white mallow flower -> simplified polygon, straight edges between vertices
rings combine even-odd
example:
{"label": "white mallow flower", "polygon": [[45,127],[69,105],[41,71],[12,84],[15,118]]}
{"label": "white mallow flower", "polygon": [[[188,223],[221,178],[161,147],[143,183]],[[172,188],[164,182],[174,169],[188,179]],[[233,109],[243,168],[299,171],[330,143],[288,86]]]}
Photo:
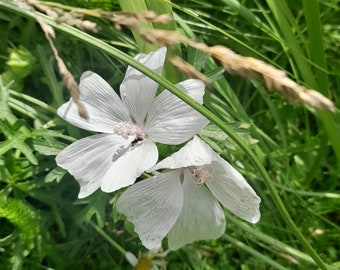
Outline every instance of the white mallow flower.
{"label": "white mallow flower", "polygon": [[[80,118],[76,105],[72,99],[58,108],[58,115],[68,122],[78,127],[91,131],[101,132],[95,135],[84,138],[68,146],[57,155],[56,160],[59,166],[69,171],[80,184],[79,199],[88,196],[100,187],[105,192],[111,192],[132,184],[143,172],[156,164],[158,157],[158,152],[155,142],[173,145],[180,144],[190,139],[198,132],[207,125],[208,120],[177,97],[166,90],[156,97],[155,96],[158,87],[157,83],[134,68],[128,67],[125,77],[120,87],[120,98],[104,79],[92,72],[85,72],[81,77],[79,86],[80,92],[79,100],[85,106],[89,119]],[[135,59],[157,73],[161,74],[167,49],[163,47],[152,53],[136,55]],[[190,79],[175,85],[180,89],[202,105],[205,85],[200,80]]]}
{"label": "white mallow flower", "polygon": [[224,233],[226,224],[225,216],[220,204],[236,215],[249,222],[256,223],[260,218],[259,204],[261,200],[239,172],[234,169],[229,163],[220,157],[202,140],[196,136],[176,153],[158,163],[152,170],[168,168],[173,169],[167,172],[157,174],[151,178],[138,182],[126,190],[119,198],[116,205],[118,211],[126,215],[127,219],[133,223],[136,231],[145,247],[152,249],[158,245],[167,234],[169,249],[177,249],[186,244],[199,240],[216,239]]}

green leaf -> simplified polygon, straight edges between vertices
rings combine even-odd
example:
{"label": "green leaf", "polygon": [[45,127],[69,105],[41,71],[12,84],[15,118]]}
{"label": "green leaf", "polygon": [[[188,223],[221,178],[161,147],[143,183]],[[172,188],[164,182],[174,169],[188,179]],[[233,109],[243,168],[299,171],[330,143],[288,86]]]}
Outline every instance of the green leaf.
{"label": "green leaf", "polygon": [[[118,1],[120,6],[123,11],[132,12],[138,12],[147,11],[148,9],[146,4],[144,0],[137,0],[139,1],[131,0],[120,0]],[[151,44],[146,42],[139,34],[138,31],[132,30],[132,32],[140,50],[141,51],[145,53],[151,52],[151,51],[155,50],[155,46]],[[152,23],[150,22],[145,22],[141,23],[142,28],[143,27],[147,27],[148,29],[152,29],[153,27]]]}
{"label": "green leaf", "polygon": [[41,138],[33,138],[32,141],[34,150],[35,150],[40,153],[47,156],[52,155],[57,155],[64,147],[65,149],[65,144],[62,143],[58,141],[54,138],[49,136],[45,136]]}
{"label": "green leaf", "polygon": [[104,226],[105,216],[105,210],[107,202],[108,195],[101,192],[95,192],[94,194],[87,198],[82,201],[86,203],[86,207],[77,213],[77,217],[76,218],[80,223],[83,222],[90,222],[94,215],[100,228]]}
{"label": "green leaf", "polygon": [[59,183],[63,177],[66,173],[66,170],[63,169],[59,167],[57,167],[55,168],[49,172],[45,178],[45,182],[50,182],[57,181],[55,182]]}
{"label": "green leaf", "polygon": [[22,134],[21,129],[22,125],[20,120],[15,122],[14,125],[10,125],[7,121],[4,121],[0,119],[0,128],[7,138],[4,142],[0,142],[0,156],[7,152],[11,149],[16,149],[22,152],[32,164],[37,165],[38,161],[35,156],[34,157],[33,150],[24,142],[29,138],[29,134]]}

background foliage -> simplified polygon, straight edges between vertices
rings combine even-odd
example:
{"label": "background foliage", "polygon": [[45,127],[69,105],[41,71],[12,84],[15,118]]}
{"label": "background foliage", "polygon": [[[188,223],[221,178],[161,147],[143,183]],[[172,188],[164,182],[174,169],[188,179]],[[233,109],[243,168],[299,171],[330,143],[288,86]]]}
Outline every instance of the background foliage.
{"label": "background foliage", "polygon": [[[131,225],[115,211],[114,203],[122,191],[107,195],[99,191],[87,198],[78,201],[78,183],[68,174],[56,166],[54,156],[68,144],[91,133],[70,126],[56,115],[56,109],[69,98],[57,69],[53,53],[37,22],[11,2],[0,0],[0,245],[0,269],[133,269],[126,258],[127,251],[142,259],[137,268],[147,270],[152,258],[155,269],[184,269],[318,269],[314,261],[289,227],[274,201],[271,192],[259,172],[239,145],[213,125],[201,135],[220,154],[239,169],[262,199],[261,208],[262,218],[258,224],[250,225],[227,213],[228,221],[226,233],[218,240],[193,243],[177,251],[151,254],[142,246]],[[227,125],[255,155],[271,177],[272,183],[298,228],[324,262],[336,269],[339,264],[340,212],[339,176],[340,172],[340,119],[338,109],[334,114],[287,102],[280,95],[270,92],[260,83],[227,73],[210,57],[188,46],[175,46],[172,50],[205,74],[212,83],[213,89],[205,94],[205,106]],[[175,22],[168,25],[168,29],[176,29],[184,35],[211,45],[222,44],[243,55],[259,58],[287,72],[289,76],[301,84],[319,91],[332,99],[338,108],[339,102],[340,76],[339,53],[340,35],[338,23],[339,0],[272,1],[202,0],[174,1],[170,4],[165,1],[79,1],[59,1],[64,5],[87,8],[100,8],[108,11],[139,10],[139,4],[161,13],[166,11],[174,16]],[[61,57],[77,80],[84,71],[91,70],[99,74],[118,90],[127,66],[120,58],[114,57],[93,43],[79,39],[78,32],[66,31],[60,24],[55,43]],[[106,19],[87,16],[101,27],[99,32],[89,34],[131,56],[152,48],[128,29],[118,31]],[[174,83],[184,78],[168,64],[165,77]],[[176,149],[167,147],[159,147],[162,158]]]}

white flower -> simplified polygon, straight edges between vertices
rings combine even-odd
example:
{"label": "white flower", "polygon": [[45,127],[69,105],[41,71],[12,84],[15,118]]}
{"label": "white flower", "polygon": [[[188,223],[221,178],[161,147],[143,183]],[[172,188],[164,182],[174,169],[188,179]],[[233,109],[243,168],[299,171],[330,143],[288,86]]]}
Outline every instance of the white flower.
{"label": "white flower", "polygon": [[202,140],[196,136],[177,152],[157,164],[152,170],[169,168],[174,170],[158,174],[148,179],[139,182],[128,188],[117,201],[117,210],[127,216],[127,219],[133,223],[136,231],[145,247],[151,249],[158,245],[168,233],[169,248],[173,250],[197,240],[215,239],[221,236],[225,231],[226,219],[220,204],[236,215],[252,223],[256,223],[260,218],[259,204],[261,200],[239,172],[234,169],[231,165],[220,157]]}
{"label": "white flower", "polygon": [[[91,131],[100,132],[99,134],[84,138],[72,144],[59,153],[56,158],[57,164],[71,173],[80,184],[79,199],[88,196],[100,187],[105,192],[111,192],[132,184],[143,172],[156,164],[158,157],[158,151],[154,142],[174,145],[183,143],[188,140],[208,124],[208,120],[177,97],[166,90],[155,98],[158,84],[134,68],[128,67],[124,80],[120,87],[120,98],[107,82],[98,75],[92,72],[86,72],[81,76],[79,88],[80,92],[80,100],[85,107],[89,118],[85,119],[80,117],[76,105],[72,99],[58,109],[59,116],[75,126]],[[167,49],[163,47],[153,53],[137,55],[135,59],[157,73],[161,74]],[[204,84],[198,80],[187,80],[175,85],[199,103],[203,104]]]}

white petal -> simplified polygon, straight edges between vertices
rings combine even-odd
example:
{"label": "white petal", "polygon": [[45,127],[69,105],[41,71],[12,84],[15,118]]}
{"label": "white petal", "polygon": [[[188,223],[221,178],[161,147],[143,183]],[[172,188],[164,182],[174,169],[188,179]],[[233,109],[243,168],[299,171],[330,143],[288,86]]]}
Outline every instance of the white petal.
{"label": "white petal", "polygon": [[[148,135],[153,139],[161,143],[174,145],[183,143],[191,138],[207,125],[209,122],[206,118],[180,99],[165,89],[157,98],[156,98],[152,104],[147,117],[147,122],[145,126],[145,129]],[[176,85],[176,86],[189,94],[192,94],[196,100],[201,101],[204,93],[204,85],[201,85],[199,80],[189,80]],[[190,84],[191,81],[195,83]]]}
{"label": "white petal", "polygon": [[200,166],[213,163],[212,162],[215,158],[215,154],[210,147],[197,136],[194,136],[192,140],[190,141],[178,151],[158,163],[148,171],[155,171],[161,169],[167,168],[172,169],[182,168],[190,166]]}
{"label": "white petal", "polygon": [[59,166],[69,171],[75,178],[79,182],[80,188],[79,198],[83,198],[89,195],[99,188],[106,172],[113,163],[113,155],[127,148],[130,143],[129,141],[122,138],[122,137],[109,134],[99,134],[84,138],[68,146],[57,155],[56,161]]}
{"label": "white petal", "polygon": [[224,233],[226,224],[225,216],[218,201],[204,185],[195,184],[192,176],[189,170],[184,170],[184,177],[183,185],[184,199],[181,213],[177,221],[168,234],[169,249],[173,250],[177,249],[186,244],[199,240],[215,239],[219,237]]}
{"label": "white petal", "polygon": [[[138,125],[143,124],[145,118],[148,110],[154,98],[158,85],[157,83],[139,71],[130,66],[129,66],[126,72],[125,78],[120,87],[120,95],[123,101],[129,110],[130,113]],[[140,54],[135,57],[135,59],[158,74],[161,74],[165,58],[166,52],[166,47],[163,47],[152,53],[146,54]]]}
{"label": "white petal", "polygon": [[118,211],[126,215],[128,220],[134,224],[136,233],[138,234],[144,246],[150,249],[156,248],[169,231],[176,221],[181,211],[183,200],[183,194],[182,187],[180,183],[180,170],[159,174],[149,179],[138,182],[127,189],[118,200],[116,205]]}
{"label": "white petal", "polygon": [[105,175],[101,184],[101,189],[105,192],[112,192],[124,187],[128,186],[134,183],[139,176],[146,170],[155,165],[157,161],[158,157],[158,151],[156,145],[150,140],[145,140],[138,144],[132,147],[115,161],[107,171]]}
{"label": "white petal", "polygon": [[213,176],[211,180],[206,181],[206,184],[210,190],[223,206],[236,215],[249,222],[254,223],[258,222],[260,218],[260,214],[259,205],[261,200],[239,172],[232,167],[228,162],[219,157],[218,156],[218,161],[214,162],[210,165],[206,165],[211,172],[213,172]]}
{"label": "white petal", "polygon": [[79,99],[85,108],[88,118],[89,119],[85,119],[80,116],[76,105],[72,98],[71,98],[69,102],[63,104],[58,110],[58,115],[68,122],[78,127],[92,131],[107,133],[113,133],[113,128],[117,122],[131,121],[127,110],[117,94],[104,79],[95,73],[89,71],[83,73],[80,80],[79,88],[80,94]]}
{"label": "white petal", "polygon": [[177,84],[176,83],[176,87],[182,90],[182,91],[188,95],[197,102],[201,104],[203,104],[203,99],[205,86],[203,82],[201,80],[193,79],[188,79],[190,80],[186,80]]}

